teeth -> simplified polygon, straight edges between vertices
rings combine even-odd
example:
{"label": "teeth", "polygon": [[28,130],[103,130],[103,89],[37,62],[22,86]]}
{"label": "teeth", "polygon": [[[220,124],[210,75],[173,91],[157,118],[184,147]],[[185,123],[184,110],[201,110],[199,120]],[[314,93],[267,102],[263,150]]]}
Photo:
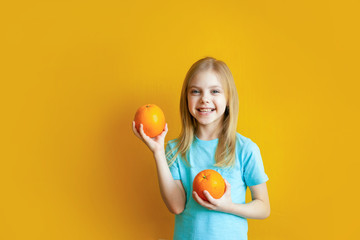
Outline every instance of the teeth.
{"label": "teeth", "polygon": [[199,109],[200,112],[208,112],[212,111],[212,109]]}

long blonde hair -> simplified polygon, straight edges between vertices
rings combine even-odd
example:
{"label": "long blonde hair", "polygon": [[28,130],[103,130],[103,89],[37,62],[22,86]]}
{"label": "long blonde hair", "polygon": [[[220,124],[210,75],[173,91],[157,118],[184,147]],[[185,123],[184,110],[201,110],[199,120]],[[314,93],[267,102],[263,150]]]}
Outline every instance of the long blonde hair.
{"label": "long blonde hair", "polygon": [[[197,121],[190,113],[188,107],[188,100],[187,96],[189,83],[198,73],[211,70],[214,73],[222,83],[227,101],[227,106],[224,115],[223,127],[218,140],[218,144],[215,155],[215,162],[214,166],[225,167],[234,166],[235,162],[236,131],[237,127],[239,102],[236,88],[234,80],[230,70],[224,62],[211,57],[206,57],[199,60],[193,64],[187,73],[183,83],[180,99],[180,114],[182,122],[182,129],[180,135],[175,139],[176,145],[169,151],[166,156],[169,166],[171,166],[175,161],[178,154],[185,160],[186,164],[190,165],[186,155],[193,141],[197,126]],[[174,151],[177,153],[171,157]]]}

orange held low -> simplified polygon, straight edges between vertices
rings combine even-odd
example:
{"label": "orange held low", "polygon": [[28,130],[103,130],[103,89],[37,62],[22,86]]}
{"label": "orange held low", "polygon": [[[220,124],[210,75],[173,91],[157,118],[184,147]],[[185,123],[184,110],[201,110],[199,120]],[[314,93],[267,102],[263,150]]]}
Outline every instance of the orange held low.
{"label": "orange held low", "polygon": [[193,189],[199,196],[201,198],[206,201],[208,201],[206,197],[203,193],[204,190],[207,190],[213,198],[218,199],[222,197],[225,192],[226,187],[225,182],[225,181],[221,175],[221,174],[214,170],[210,169],[206,169],[198,173],[195,177],[193,181]]}
{"label": "orange held low", "polygon": [[146,104],[138,109],[135,115],[134,122],[135,120],[135,126],[138,131],[139,131],[140,127],[140,123],[143,124],[143,128],[146,135],[152,138],[157,136],[162,133],[165,127],[165,123],[166,123],[164,114],[163,112],[157,105],[153,104]]}

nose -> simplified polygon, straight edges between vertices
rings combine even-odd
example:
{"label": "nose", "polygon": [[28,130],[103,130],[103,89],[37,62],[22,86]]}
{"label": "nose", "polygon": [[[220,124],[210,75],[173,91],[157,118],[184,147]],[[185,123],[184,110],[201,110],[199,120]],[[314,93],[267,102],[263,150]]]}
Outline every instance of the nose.
{"label": "nose", "polygon": [[202,102],[205,103],[209,103],[210,102],[209,98],[205,95],[203,95],[201,99]]}

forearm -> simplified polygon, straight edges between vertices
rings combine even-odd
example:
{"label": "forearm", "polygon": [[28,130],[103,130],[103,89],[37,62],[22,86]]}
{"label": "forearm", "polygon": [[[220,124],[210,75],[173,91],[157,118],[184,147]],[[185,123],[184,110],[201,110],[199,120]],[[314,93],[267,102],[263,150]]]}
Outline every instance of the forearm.
{"label": "forearm", "polygon": [[239,216],[246,218],[255,219],[264,219],[270,216],[270,208],[268,204],[259,199],[256,199],[248,203],[244,204],[242,204],[232,203],[226,211],[226,212]]}
{"label": "forearm", "polygon": [[172,175],[168,166],[164,152],[155,152],[154,157],[156,162],[158,179],[161,195],[163,200],[170,212],[175,213],[173,214],[178,214],[182,212],[185,206],[186,197],[182,190],[176,183],[172,176]]}

